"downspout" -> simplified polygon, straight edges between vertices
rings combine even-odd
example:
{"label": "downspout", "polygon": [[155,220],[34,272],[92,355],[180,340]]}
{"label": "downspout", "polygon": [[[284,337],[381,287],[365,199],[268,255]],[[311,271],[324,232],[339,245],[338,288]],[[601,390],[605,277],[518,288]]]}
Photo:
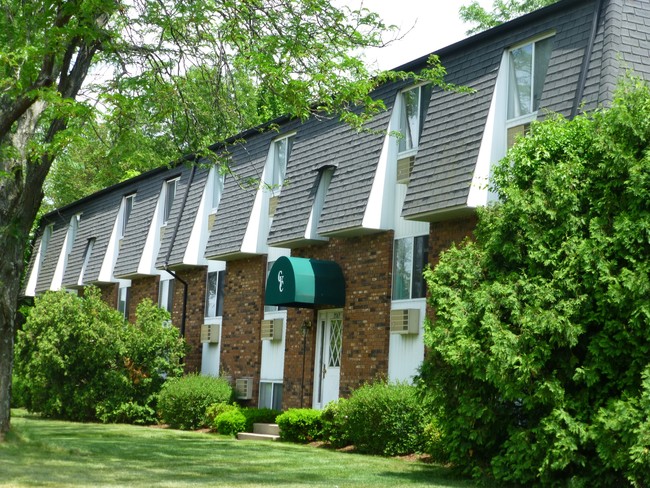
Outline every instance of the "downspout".
{"label": "downspout", "polygon": [[196,170],[196,165],[193,163],[190,176],[184,192],[183,199],[177,220],[176,220],[164,262],[164,269],[183,285],[184,290],[183,295],[183,306],[182,311],[180,333],[183,338],[185,337],[186,323],[186,316],[188,297],[188,283],[177,275],[175,272],[169,269],[169,261],[174,243],[175,241],[189,193],[190,188],[194,178]]}
{"label": "downspout", "polygon": [[597,34],[598,25],[603,3],[604,0],[596,0],[592,21],[592,26],[589,40],[583,60],[583,62],[579,76],[578,84],[570,116],[571,120],[577,115],[578,107],[582,99],[586,82],[587,74],[592,55],[595,42],[595,38]]}

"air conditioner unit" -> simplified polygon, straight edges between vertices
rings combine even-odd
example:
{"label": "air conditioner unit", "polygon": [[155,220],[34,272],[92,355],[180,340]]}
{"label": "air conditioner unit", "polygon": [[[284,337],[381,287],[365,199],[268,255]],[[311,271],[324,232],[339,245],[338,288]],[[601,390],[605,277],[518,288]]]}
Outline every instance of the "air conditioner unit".
{"label": "air conditioner unit", "polygon": [[210,232],[213,230],[216,218],[216,214],[212,213],[208,215],[208,223],[207,221],[208,232]]}
{"label": "air conditioner unit", "polygon": [[283,321],[282,319],[270,319],[266,320],[262,320],[261,325],[261,339],[264,340],[274,341],[278,341],[282,339]]}
{"label": "air conditioner unit", "polygon": [[420,309],[402,309],[400,310],[391,310],[390,317],[390,332],[400,334],[419,334],[420,316]]}
{"label": "air conditioner unit", "polygon": [[397,161],[397,178],[396,176],[397,183],[407,184],[409,182],[413,167],[414,166],[415,156],[408,156]]}
{"label": "air conditioner unit", "polygon": [[520,125],[509,127],[507,129],[507,149],[511,148],[515,143],[518,137],[521,137],[528,133],[530,127],[530,123],[526,123]]}
{"label": "air conditioner unit", "polygon": [[219,324],[215,323],[213,324],[203,324],[201,327],[201,343],[218,343],[219,341],[220,329]]}
{"label": "air conditioner unit", "polygon": [[269,210],[268,214],[270,218],[274,216],[277,209],[278,202],[279,198],[279,196],[271,196],[269,200]]}
{"label": "air conditioner unit", "polygon": [[235,381],[235,392],[238,399],[243,400],[248,400],[252,399],[253,385],[253,378],[240,378]]}

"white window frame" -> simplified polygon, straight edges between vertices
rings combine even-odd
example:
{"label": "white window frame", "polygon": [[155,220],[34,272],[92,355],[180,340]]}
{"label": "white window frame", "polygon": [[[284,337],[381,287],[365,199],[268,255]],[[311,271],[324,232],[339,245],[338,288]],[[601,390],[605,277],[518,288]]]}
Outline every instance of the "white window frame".
{"label": "white window frame", "polygon": [[[225,293],[224,291],[226,275],[225,269],[223,270],[208,271],[206,274],[206,288],[204,312],[204,319],[222,317],[223,313],[223,302]],[[211,292],[210,283],[210,275],[216,274],[217,276],[215,295],[216,302],[214,315],[210,315],[208,294]],[[221,307],[219,307],[219,303],[221,300]]]}
{"label": "white window frame", "polygon": [[[117,310],[121,312],[124,318],[127,319],[128,315],[129,294],[130,286],[128,285],[123,286],[120,284],[118,288],[117,301]],[[121,303],[124,303],[124,308],[121,307]]]}
{"label": "white window frame", "polygon": [[[164,194],[163,211],[163,226],[166,226],[168,221],[171,214],[173,203],[178,189],[178,185],[180,178],[180,176],[165,181],[164,190],[165,196]],[[174,194],[170,196],[170,188],[173,182]]]}
{"label": "white window frame", "polygon": [[[269,168],[269,173],[266,179],[266,184],[268,189],[273,196],[278,196],[280,193],[285,179],[288,162],[291,154],[295,133],[291,133],[273,140],[272,147],[271,164]],[[284,143],[285,145],[282,150],[284,159],[283,161],[279,156],[280,151],[279,146]]]}
{"label": "white window frame", "polygon": [[[258,408],[270,408],[278,410],[282,410],[283,393],[283,381],[278,381],[260,380],[259,387],[258,404]],[[270,403],[263,403],[263,398],[262,391],[263,385],[271,385],[271,393],[270,397],[271,399]],[[275,394],[277,387],[280,391],[279,405],[274,405],[276,399]]]}
{"label": "white window frame", "polygon": [[125,235],[127,225],[134,208],[135,202],[135,193],[132,193],[123,197],[121,212],[121,218],[120,227],[119,240],[123,239]]}
{"label": "white window frame", "polygon": [[[512,46],[507,50],[505,58],[507,62],[505,73],[506,74],[505,107],[504,106],[506,125],[505,136],[505,147],[508,148],[508,132],[510,128],[529,124],[537,118],[538,110],[534,108],[535,78],[535,59],[537,51],[536,45],[540,42],[550,39],[555,36],[555,32],[548,32]],[[517,116],[509,117],[509,107],[511,98],[514,96],[510,91],[513,89],[511,75],[512,64],[511,53],[516,50],[524,48],[529,45],[532,46],[531,73],[531,87],[529,113]]]}
{"label": "white window frame", "polygon": [[[429,234],[421,234],[423,235],[410,236],[398,238],[394,240],[392,276],[391,297],[393,301],[412,300],[426,298],[426,284],[422,283],[422,296],[413,297],[413,288],[416,268],[420,265],[416,265],[415,258],[415,245],[416,239],[424,239],[425,242],[424,253],[425,258],[421,264],[423,271],[428,263],[429,251]],[[411,240],[410,246],[411,254],[411,264],[409,272],[408,292],[408,296],[404,297],[396,297],[396,292],[397,290],[396,283],[398,275],[397,270],[398,258],[397,254],[398,250],[398,241],[406,241]]]}
{"label": "white window frame", "polygon": [[[423,127],[424,119],[422,110],[423,103],[427,103],[427,109],[430,101],[431,89],[431,85],[426,83],[410,87],[400,92],[399,97],[398,131],[401,135],[397,142],[398,154],[398,159],[410,156],[416,154],[419,147],[421,132]],[[408,126],[408,117],[406,113],[407,104],[406,103],[406,94],[417,90],[417,95],[418,105],[416,114],[417,116],[417,128],[415,134],[411,134],[411,147],[406,147],[402,148],[402,144],[406,144],[408,140],[407,134],[405,133]],[[423,100],[423,88],[428,88],[429,100]]]}
{"label": "white window frame", "polygon": [[219,166],[215,165],[213,169],[212,186],[211,213],[216,213],[223,193],[225,180],[225,175],[221,173]]}
{"label": "white window frame", "polygon": [[172,278],[164,278],[161,276],[159,283],[158,306],[166,310],[171,314],[173,309],[174,281],[176,281]]}

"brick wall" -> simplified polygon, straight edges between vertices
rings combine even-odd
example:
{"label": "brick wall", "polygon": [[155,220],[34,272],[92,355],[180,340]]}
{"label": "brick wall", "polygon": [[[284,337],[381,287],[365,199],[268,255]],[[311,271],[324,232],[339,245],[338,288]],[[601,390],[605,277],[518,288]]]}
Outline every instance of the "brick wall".
{"label": "brick wall", "polygon": [[[113,284],[109,284],[97,285],[100,290],[102,300],[113,308],[117,308],[117,301],[119,284],[115,283]],[[80,290],[80,295],[83,295],[83,290],[84,289]]]}
{"label": "brick wall", "polygon": [[[159,276],[148,276],[146,277],[131,279],[131,286],[129,290],[127,317],[130,322],[135,323],[135,314],[137,306],[140,302],[146,298],[151,299],[154,304],[158,304],[158,294]],[[116,307],[116,301],[112,306]]]}
{"label": "brick wall", "polygon": [[231,376],[233,380],[243,377],[253,377],[253,398],[248,404],[257,407],[259,387],[259,376],[261,365],[261,350],[260,325],[263,318],[263,294],[267,260],[265,256],[256,256],[249,258],[228,262],[225,281],[223,321],[220,346],[221,350],[220,367],[223,375]]}
{"label": "brick wall", "polygon": [[[392,258],[393,232],[385,232],[368,236],[349,238],[333,238],[325,245],[292,250],[292,256],[336,261],[342,267],[346,289],[346,303],[343,310],[343,335],[340,386],[340,395],[344,397],[367,381],[387,375],[388,369],[390,297],[392,274]],[[313,393],[317,311],[290,308],[288,312],[286,345],[283,408],[299,407],[301,403],[305,406],[311,406]],[[304,387],[301,395],[303,353],[302,355],[303,338],[300,328],[304,320],[310,320],[313,325],[306,338],[305,372]]]}
{"label": "brick wall", "polygon": [[429,241],[430,261],[433,267],[437,263],[441,252],[449,248],[452,243],[461,243],[465,237],[472,236],[477,223],[477,218],[475,214],[471,216],[447,221],[431,223],[430,228]]}
{"label": "brick wall", "polygon": [[[189,347],[185,360],[185,373],[200,372],[201,368],[202,345],[200,339],[200,333],[204,320],[204,306],[207,268],[192,268],[175,272],[177,276],[188,284],[188,296],[186,308],[185,339]],[[184,296],[184,285],[177,279],[174,284],[174,291],[172,315],[172,322],[176,327],[181,328]]]}

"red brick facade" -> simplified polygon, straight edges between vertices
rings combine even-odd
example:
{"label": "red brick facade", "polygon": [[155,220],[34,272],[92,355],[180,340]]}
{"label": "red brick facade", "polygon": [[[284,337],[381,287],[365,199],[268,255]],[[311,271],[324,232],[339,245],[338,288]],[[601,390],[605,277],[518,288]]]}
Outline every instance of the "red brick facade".
{"label": "red brick facade", "polygon": [[[346,302],[343,311],[343,336],[339,394],[345,397],[365,382],[388,376],[393,246],[393,232],[389,231],[360,237],[332,238],[326,243],[292,250],[292,256],[334,261],[342,268],[345,280]],[[228,261],[226,275],[223,320],[220,345],[220,373],[233,379],[253,377],[253,397],[248,404],[256,406],[258,402],[262,344],[260,337],[260,324],[264,317],[264,295],[267,261],[266,255]],[[283,390],[283,408],[311,407],[313,398],[318,310],[306,308],[288,308],[286,326]],[[207,269],[198,267],[177,271],[177,276],[188,284],[188,293],[184,336],[190,348],[185,360],[186,372],[200,372],[202,351],[200,333],[204,318]],[[430,224],[429,262],[435,264],[443,250],[473,234],[477,217],[471,217]],[[132,279],[128,313],[129,319],[134,321],[136,305],[145,297],[157,302],[159,277]],[[184,287],[178,278],[174,286],[172,321],[179,329],[182,322]],[[102,298],[112,304],[117,304],[118,285],[102,286]],[[305,335],[303,324],[308,324]]]}
{"label": "red brick facade", "polygon": [[220,346],[221,350],[220,365],[222,375],[231,377],[236,380],[245,377],[253,377],[253,397],[250,401],[250,405],[256,406],[259,389],[259,378],[261,363],[261,350],[260,325],[264,315],[263,296],[266,274],[266,256],[257,256],[228,262],[227,267],[224,296],[224,307]]}

